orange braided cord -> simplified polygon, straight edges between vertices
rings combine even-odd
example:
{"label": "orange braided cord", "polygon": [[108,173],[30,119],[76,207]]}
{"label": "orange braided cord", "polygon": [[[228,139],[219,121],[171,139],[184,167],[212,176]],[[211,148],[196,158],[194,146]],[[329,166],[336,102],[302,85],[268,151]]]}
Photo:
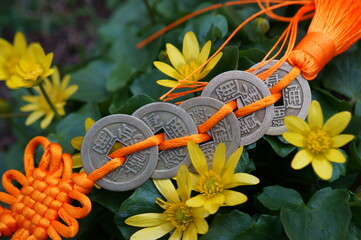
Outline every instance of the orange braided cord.
{"label": "orange braided cord", "polygon": [[[91,203],[88,197],[84,194],[90,191],[94,183],[87,181],[85,175],[77,175],[73,176],[72,169],[72,158],[70,154],[62,153],[62,149],[59,144],[49,142],[45,137],[35,137],[27,145],[24,156],[25,174],[15,170],[10,170],[4,173],[2,180],[3,186],[7,193],[0,193],[0,201],[10,205],[10,210],[4,208],[0,208],[0,235],[8,236],[14,233],[12,239],[35,239],[39,240],[48,238],[55,239],[61,239],[61,236],[69,238],[75,236],[78,231],[78,223],[76,219],[84,217],[89,214],[91,207]],[[34,167],[34,151],[39,144],[43,147],[44,153],[37,168]],[[76,207],[70,204],[74,200],[78,201],[82,207]],[[22,186],[20,189],[13,185],[12,180],[16,181]]]}

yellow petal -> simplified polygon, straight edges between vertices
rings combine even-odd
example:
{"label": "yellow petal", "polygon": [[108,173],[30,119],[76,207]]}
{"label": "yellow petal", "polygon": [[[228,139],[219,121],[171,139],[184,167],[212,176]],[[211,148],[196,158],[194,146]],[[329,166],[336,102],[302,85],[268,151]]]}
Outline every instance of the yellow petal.
{"label": "yellow petal", "polygon": [[39,109],[39,106],[35,104],[28,104],[26,105],[21,107],[20,110],[24,112],[34,111],[35,110]]}
{"label": "yellow petal", "polygon": [[72,160],[73,158],[72,164],[72,168],[78,168],[82,167],[82,164],[81,157],[80,153],[75,153],[77,154],[72,155]]}
{"label": "yellow petal", "polygon": [[228,189],[229,188],[233,188],[238,186],[249,185],[254,185],[259,183],[260,182],[258,178],[250,174],[244,173],[237,173],[233,175],[232,180],[230,183],[224,185],[224,188]]}
{"label": "yellow petal", "polygon": [[208,232],[209,227],[207,221],[203,218],[194,218],[194,223],[196,227],[196,231],[200,234],[206,234],[204,233]]}
{"label": "yellow petal", "polygon": [[87,132],[90,128],[95,122],[93,119],[89,118],[88,117],[85,121],[85,131]]}
{"label": "yellow petal", "polygon": [[10,79],[6,81],[7,88],[8,87],[12,89],[16,89],[22,87],[26,85],[24,82],[24,78],[20,77],[22,76],[16,75],[12,75]]}
{"label": "yellow petal", "polygon": [[[213,199],[211,198],[212,199],[207,199],[204,204],[204,208],[208,210],[211,213],[209,214],[213,214],[217,212],[221,204],[218,204],[214,203]],[[224,200],[225,198],[223,194]]]}
{"label": "yellow petal", "polygon": [[346,134],[342,134],[340,135],[334,136],[331,141],[332,141],[331,146],[333,148],[338,148],[343,146],[348,143],[354,139],[354,136],[352,135]]}
{"label": "yellow petal", "polygon": [[167,222],[167,214],[165,213],[143,213],[145,214],[140,214],[130,217],[125,220],[125,223],[131,226],[140,227],[153,227]]}
{"label": "yellow petal", "polygon": [[172,234],[170,238],[167,240],[181,240],[183,232],[178,230],[177,228]]}
{"label": "yellow petal", "polygon": [[197,233],[196,229],[195,224],[191,222],[185,230],[183,234],[183,239],[181,240],[196,240],[197,238]]}
{"label": "yellow petal", "polygon": [[[70,79],[70,74],[69,76],[68,74],[64,76],[62,81],[61,82],[61,89],[66,89],[69,83]],[[55,71],[52,76],[53,80],[54,79],[55,73]],[[60,76],[59,77],[60,79]]]}
{"label": "yellow petal", "polygon": [[339,150],[335,149],[328,149],[324,154],[325,157],[330,161],[338,163],[344,163],[346,162],[346,158],[345,157]]}
{"label": "yellow petal", "polygon": [[309,164],[310,164],[313,158],[313,153],[306,149],[303,149],[297,153],[293,159],[291,163],[291,167],[296,170],[302,169],[303,168]]}
{"label": "yellow petal", "polygon": [[170,61],[175,68],[176,69],[177,69],[186,64],[186,62],[181,52],[175,47],[171,44],[166,44],[167,54]]}
{"label": "yellow petal", "polygon": [[233,177],[235,169],[237,165],[238,161],[239,161],[243,151],[243,147],[240,147],[231,155],[225,164],[222,174],[222,181],[225,185],[230,183]]}
{"label": "yellow petal", "polygon": [[180,198],[179,200],[178,194],[175,189],[170,179],[154,179],[153,181],[158,190],[169,202],[174,203],[180,203]]}
{"label": "yellow petal", "polygon": [[282,134],[283,138],[287,141],[293,145],[297,147],[306,147],[307,143],[306,137],[297,133],[291,132],[286,132]]}
{"label": "yellow petal", "polygon": [[332,165],[328,160],[321,156],[318,156],[312,160],[312,166],[314,170],[319,177],[324,180],[328,180],[332,177],[332,173],[333,169],[332,170]]}
{"label": "yellow petal", "polygon": [[72,85],[68,87],[64,92],[64,100],[67,99],[75,93],[79,88],[77,85]]}
{"label": "yellow petal", "polygon": [[215,66],[221,58],[223,54],[222,52],[220,53],[218,53],[205,67],[201,72],[199,76],[199,79],[201,79],[205,77]]}
{"label": "yellow petal", "polygon": [[183,164],[184,165],[181,165],[178,171],[177,178],[178,192],[181,197],[182,202],[184,202],[190,198],[190,195],[192,188],[191,178],[187,167]]}
{"label": "yellow petal", "polygon": [[200,54],[199,54],[197,59],[197,63],[200,65],[207,61],[207,59],[208,59],[211,47],[211,42],[210,40],[206,42],[206,43],[201,50]]}
{"label": "yellow petal", "polygon": [[213,171],[214,171],[219,175],[221,175],[222,171],[223,168],[226,161],[226,147],[224,143],[220,143],[216,148],[213,159],[212,167]]}
{"label": "yellow petal", "polygon": [[240,204],[241,204],[247,201],[247,196],[242,193],[230,190],[224,190],[223,193],[225,196],[225,205],[230,206],[234,206]]}
{"label": "yellow petal", "polygon": [[32,96],[28,95],[26,96],[22,96],[22,99],[29,102],[34,103],[38,101],[39,99],[39,97],[37,96]]}
{"label": "yellow petal", "polygon": [[318,101],[315,100],[311,102],[311,103],[308,115],[308,123],[311,129],[320,128],[322,128],[323,122],[323,115],[321,107]]}
{"label": "yellow petal", "polygon": [[209,210],[208,212],[205,208],[201,207],[196,207],[198,208],[193,208],[192,211],[192,215],[194,219],[198,218],[202,218],[203,219],[209,216]]}
{"label": "yellow petal", "polygon": [[203,174],[204,172],[208,171],[208,166],[207,161],[201,149],[192,141],[188,141],[187,147],[189,152],[192,163],[195,168],[199,174]]}
{"label": "yellow petal", "polygon": [[154,240],[160,238],[165,235],[171,231],[175,228],[171,223],[163,223],[163,224],[153,227],[146,228],[138,231],[132,235],[130,239],[133,240],[143,240],[145,239],[150,240]]}
{"label": "yellow petal", "polygon": [[41,121],[40,126],[43,130],[44,129],[49,126],[49,125],[53,119],[55,115],[54,112],[50,111],[52,112],[48,112],[43,120]]}
{"label": "yellow petal", "polygon": [[81,147],[84,137],[76,137],[71,140],[71,144],[75,149],[80,150],[81,150]]}
{"label": "yellow petal", "polygon": [[186,205],[190,207],[202,207],[204,205],[207,198],[204,195],[200,194],[186,201]]}
{"label": "yellow petal", "polygon": [[310,130],[310,128],[306,122],[300,118],[295,116],[289,115],[290,116],[286,116],[284,120],[285,125],[288,131],[297,133],[303,135],[307,134]]}
{"label": "yellow petal", "polygon": [[325,125],[323,126],[323,130],[327,131],[332,137],[337,135],[341,133],[346,128],[349,123],[351,119],[351,113],[346,111],[342,112],[341,112],[334,115],[326,121]]}
{"label": "yellow petal", "polygon": [[46,114],[42,111],[34,111],[36,112],[32,112],[28,117],[26,120],[25,125],[28,126],[35,122],[36,121],[40,118]]}
{"label": "yellow petal", "polygon": [[166,87],[172,88],[180,84],[176,81],[170,80],[159,80],[157,81],[156,81],[158,85]]}
{"label": "yellow petal", "polygon": [[21,32],[17,32],[15,35],[14,40],[14,47],[18,54],[24,54],[26,50],[27,45],[26,40],[24,36]]}
{"label": "yellow petal", "polygon": [[191,60],[196,60],[199,54],[199,44],[197,39],[194,33],[190,31],[185,34],[183,41],[183,46],[182,50],[184,57],[187,62]]}
{"label": "yellow petal", "polygon": [[157,61],[153,62],[156,68],[165,74],[177,80],[182,79],[182,77],[174,68],[167,64],[159,61]]}

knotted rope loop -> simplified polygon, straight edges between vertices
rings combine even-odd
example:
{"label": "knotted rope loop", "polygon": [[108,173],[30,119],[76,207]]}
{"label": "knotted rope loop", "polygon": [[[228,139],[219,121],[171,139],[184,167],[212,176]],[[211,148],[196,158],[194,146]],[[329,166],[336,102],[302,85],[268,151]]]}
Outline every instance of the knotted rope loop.
{"label": "knotted rope loop", "polygon": [[335,55],[335,46],[332,39],[327,36],[327,34],[318,32],[311,32],[306,35],[290,54],[288,60],[291,65],[296,66],[301,69],[303,77],[308,80],[314,79],[323,68]]}
{"label": "knotted rope loop", "polygon": [[[9,235],[14,232],[13,239],[30,239],[39,240],[46,239],[50,236],[53,239],[61,239],[61,237],[74,237],[78,231],[78,223],[76,219],[84,217],[91,211],[91,203],[88,197],[84,193],[89,192],[94,183],[89,184],[84,177],[73,176],[72,169],[72,158],[70,154],[62,153],[62,147],[56,143],[52,143],[43,137],[36,137],[29,142],[24,152],[25,175],[15,170],[10,170],[4,173],[2,181],[5,189],[8,193],[0,193],[0,201],[4,202],[10,205],[10,211],[0,207],[0,235]],[[37,169],[34,165],[34,154],[37,146],[43,146],[44,152]],[[13,180],[19,182],[22,187],[19,189],[12,184]],[[74,200],[78,201],[81,206],[77,207],[70,205]],[[73,178],[77,181],[82,180],[83,184],[73,182]]]}

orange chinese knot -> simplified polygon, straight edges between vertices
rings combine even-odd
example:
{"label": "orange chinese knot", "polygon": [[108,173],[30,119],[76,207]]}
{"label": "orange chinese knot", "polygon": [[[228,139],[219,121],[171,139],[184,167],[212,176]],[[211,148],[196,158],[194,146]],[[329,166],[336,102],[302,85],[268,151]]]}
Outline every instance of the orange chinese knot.
{"label": "orange chinese knot", "polygon": [[[12,239],[27,239],[40,240],[49,238],[58,240],[62,237],[70,238],[75,236],[78,231],[78,223],[76,219],[82,218],[88,215],[91,210],[91,203],[89,199],[86,195],[94,185],[94,182],[88,179],[86,173],[72,173],[72,156],[66,153],[62,153],[62,149],[60,145],[56,143],[52,143],[44,137],[34,137],[28,144],[25,150],[24,159],[25,174],[15,170],[10,170],[4,173],[2,180],[3,186],[7,193],[0,192],[0,200],[10,206],[10,209],[0,207],[0,236],[9,236],[14,233]],[[43,147],[44,152],[37,168],[34,167],[34,151],[39,144]],[[81,207],[76,207],[70,204],[74,200],[80,203]],[[16,181],[21,185],[20,189],[13,185],[12,180]]]}

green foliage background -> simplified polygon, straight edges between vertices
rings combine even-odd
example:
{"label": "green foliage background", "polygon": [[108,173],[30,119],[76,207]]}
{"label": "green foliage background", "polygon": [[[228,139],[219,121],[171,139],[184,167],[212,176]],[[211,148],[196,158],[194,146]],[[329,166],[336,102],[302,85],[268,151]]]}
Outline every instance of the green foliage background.
{"label": "green foliage background", "polygon": [[[202,46],[209,38],[213,43],[213,51],[220,45],[235,27],[258,9],[256,5],[248,5],[237,7],[224,7],[192,19],[159,38],[144,48],[136,49],[135,44],[169,23],[195,10],[219,1],[189,0],[148,0],[148,9],[144,0],[122,0],[82,1],[69,0],[65,1],[7,1],[0,1],[0,35],[11,41],[15,31],[22,31],[30,41],[40,41],[47,52],[55,51],[55,64],[59,66],[61,75],[71,74],[71,83],[79,85],[79,89],[67,104],[67,115],[60,120],[55,121],[45,130],[40,129],[38,123],[28,127],[24,126],[25,118],[16,118],[1,120],[2,136],[0,158],[0,172],[13,168],[22,170],[22,155],[27,141],[37,135],[43,135],[62,145],[64,152],[76,153],[69,140],[85,134],[84,121],[88,116],[96,120],[106,115],[120,113],[130,114],[138,108],[148,103],[156,101],[167,90],[154,82],[165,77],[151,64],[155,60],[165,60],[165,43],[171,43],[180,48],[184,33],[194,30]],[[353,113],[352,121],[346,131],[357,136],[343,151],[348,160],[346,164],[334,164],[334,177],[329,181],[320,181],[310,167],[297,171],[291,169],[290,162],[298,149],[286,143],[282,137],[266,136],[254,144],[247,146],[237,167],[237,172],[248,172],[258,177],[262,183],[255,186],[237,188],[250,198],[244,205],[221,208],[217,214],[208,218],[210,227],[209,232],[199,239],[234,240],[238,239],[257,240],[310,240],[317,239],[352,240],[361,239],[361,203],[357,195],[360,183],[361,157],[361,44],[355,44],[351,49],[332,60],[315,80],[311,82],[312,97],[321,103],[326,118],[340,111],[347,110]],[[93,203],[93,209],[90,215],[80,221],[80,231],[76,239],[127,239],[138,229],[125,225],[124,220],[133,214],[162,211],[153,201],[160,195],[150,180],[132,192],[114,192],[94,189],[89,195]],[[255,23],[251,23],[239,33],[225,49],[223,58],[206,80],[228,70],[239,69],[244,70],[260,61],[276,40],[286,25],[269,19],[271,29],[265,33]],[[11,112],[16,113],[23,104],[20,96],[28,94],[24,89],[8,92],[1,83],[1,93],[9,104]],[[300,23],[299,38],[305,35],[309,22]],[[296,9],[288,6],[278,12],[283,15],[291,15]]]}

